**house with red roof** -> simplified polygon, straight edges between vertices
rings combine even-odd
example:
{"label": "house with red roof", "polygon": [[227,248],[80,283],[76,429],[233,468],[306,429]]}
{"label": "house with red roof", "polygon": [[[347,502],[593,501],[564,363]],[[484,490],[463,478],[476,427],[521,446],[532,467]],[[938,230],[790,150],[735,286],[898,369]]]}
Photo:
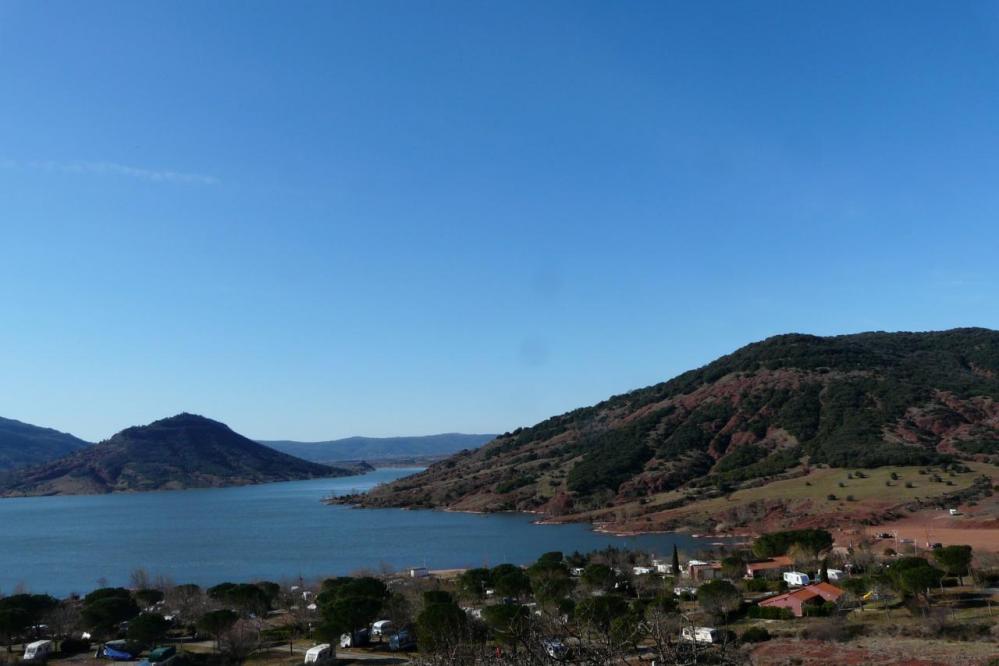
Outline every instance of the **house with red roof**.
{"label": "house with red roof", "polygon": [[747,563],[745,578],[749,579],[758,578],[780,578],[783,571],[790,571],[793,567],[793,561],[789,557],[781,555],[773,557],[766,560]]}
{"label": "house with red roof", "polygon": [[804,616],[808,606],[820,606],[826,602],[835,602],[844,594],[843,590],[828,583],[818,583],[803,587],[797,590],[765,599],[757,604],[762,607],[788,608],[796,618]]}

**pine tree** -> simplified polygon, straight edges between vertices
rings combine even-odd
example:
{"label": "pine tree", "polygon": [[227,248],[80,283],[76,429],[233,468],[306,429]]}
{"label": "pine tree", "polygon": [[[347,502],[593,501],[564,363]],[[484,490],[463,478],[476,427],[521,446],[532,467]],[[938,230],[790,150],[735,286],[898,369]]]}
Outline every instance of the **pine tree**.
{"label": "pine tree", "polygon": [[672,572],[674,577],[678,578],[680,574],[680,566],[678,552],[677,547],[674,543],[673,547],[672,560]]}

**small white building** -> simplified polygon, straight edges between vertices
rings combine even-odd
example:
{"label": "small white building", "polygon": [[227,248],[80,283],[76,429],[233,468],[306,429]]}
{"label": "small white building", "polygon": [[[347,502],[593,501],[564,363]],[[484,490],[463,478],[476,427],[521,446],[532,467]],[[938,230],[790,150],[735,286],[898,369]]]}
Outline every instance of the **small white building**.
{"label": "small white building", "polygon": [[806,573],[795,571],[783,572],[783,580],[790,586],[798,587],[805,586],[810,584],[810,578]]}
{"label": "small white building", "polygon": [[409,573],[411,578],[425,578],[429,577],[429,570],[425,567],[415,567],[409,569]]}
{"label": "small white building", "polygon": [[584,569],[583,567],[573,567],[569,570],[572,577],[579,577],[583,575]]}
{"label": "small white building", "polygon": [[633,566],[633,575],[646,575],[651,574],[655,571],[652,567],[640,566]]}

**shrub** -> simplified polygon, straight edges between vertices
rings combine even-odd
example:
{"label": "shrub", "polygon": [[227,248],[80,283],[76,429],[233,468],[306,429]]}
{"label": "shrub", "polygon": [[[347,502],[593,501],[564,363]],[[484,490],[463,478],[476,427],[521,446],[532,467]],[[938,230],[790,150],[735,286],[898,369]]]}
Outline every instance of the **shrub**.
{"label": "shrub", "polygon": [[64,655],[74,655],[90,651],[90,642],[87,640],[72,638],[65,638],[60,645],[60,652]]}
{"label": "shrub", "polygon": [[820,605],[804,605],[803,609],[805,617],[826,617],[832,614],[836,610],[836,605],[831,602],[826,602]]}
{"label": "shrub", "polygon": [[751,627],[744,632],[741,636],[742,642],[754,643],[768,641],[771,637],[769,631],[763,627]]}

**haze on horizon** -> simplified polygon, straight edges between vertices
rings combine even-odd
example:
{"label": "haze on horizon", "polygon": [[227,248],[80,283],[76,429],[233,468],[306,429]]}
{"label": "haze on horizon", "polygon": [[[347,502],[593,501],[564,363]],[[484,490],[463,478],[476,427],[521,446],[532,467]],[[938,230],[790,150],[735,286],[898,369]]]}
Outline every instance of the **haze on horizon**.
{"label": "haze on horizon", "polygon": [[999,327],[998,225],[999,9],[995,3],[628,3],[201,3],[44,3],[6,1],[0,12],[0,415],[67,431],[91,441],[182,411],[204,414],[256,439],[324,440],[347,436],[505,431],[666,378],[771,334]]}

